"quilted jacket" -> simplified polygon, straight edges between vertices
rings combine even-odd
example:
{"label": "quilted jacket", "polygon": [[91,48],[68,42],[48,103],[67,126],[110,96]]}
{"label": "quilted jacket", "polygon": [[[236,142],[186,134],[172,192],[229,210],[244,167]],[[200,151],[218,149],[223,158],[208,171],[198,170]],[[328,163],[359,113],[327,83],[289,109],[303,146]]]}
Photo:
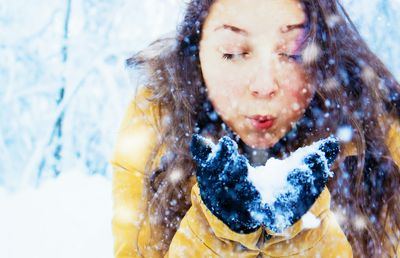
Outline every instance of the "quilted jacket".
{"label": "quilted jacket", "polygon": [[[262,227],[255,232],[248,234],[239,234],[232,231],[221,221],[213,215],[203,203],[199,194],[199,189],[194,176],[189,182],[192,186],[191,195],[191,206],[183,218],[167,252],[163,257],[330,257],[353,257],[352,249],[330,208],[330,192],[326,187],[309,211],[320,220],[320,225],[315,228],[303,228],[304,217],[281,234],[274,233]],[[144,167],[152,149],[157,142],[157,130],[154,126],[154,114],[157,110],[146,98],[150,96],[150,92],[143,87],[129,106],[119,131],[111,160],[113,167],[113,209],[112,228],[114,239],[114,254],[116,258],[147,257],[161,257],[160,253],[149,247],[155,244],[150,236],[148,218],[144,217],[145,211],[146,196],[144,192],[144,182],[149,175],[145,174]],[[398,165],[400,161],[400,148],[399,126],[397,122],[397,128],[393,127],[390,131],[388,138],[390,149]],[[397,248],[397,256],[400,257],[400,248]],[[266,238],[267,233],[273,236]]]}

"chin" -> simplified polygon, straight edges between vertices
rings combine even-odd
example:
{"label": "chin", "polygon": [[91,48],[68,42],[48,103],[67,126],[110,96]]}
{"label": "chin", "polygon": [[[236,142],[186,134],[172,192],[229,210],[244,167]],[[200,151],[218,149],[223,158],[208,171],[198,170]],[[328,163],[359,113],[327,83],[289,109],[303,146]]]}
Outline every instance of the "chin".
{"label": "chin", "polygon": [[257,144],[253,144],[252,147],[258,149],[266,149],[270,148],[275,144],[271,143],[255,143]]}
{"label": "chin", "polygon": [[260,149],[266,149],[271,147],[275,145],[273,144],[276,144],[277,140],[273,139],[267,139],[259,137],[253,137],[246,139],[242,138],[243,142],[247,144],[249,146],[253,148]]}

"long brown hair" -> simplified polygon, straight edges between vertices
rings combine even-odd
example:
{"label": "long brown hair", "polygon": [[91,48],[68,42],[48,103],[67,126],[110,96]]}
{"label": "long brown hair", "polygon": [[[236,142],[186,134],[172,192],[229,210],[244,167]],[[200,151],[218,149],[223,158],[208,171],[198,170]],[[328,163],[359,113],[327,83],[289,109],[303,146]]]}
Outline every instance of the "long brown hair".
{"label": "long brown hair", "polygon": [[[392,121],[388,118],[398,119],[400,115],[400,88],[394,77],[377,57],[368,47],[361,37],[345,11],[338,1],[330,0],[301,0],[308,19],[307,27],[308,31],[307,44],[318,47],[318,57],[304,62],[304,68],[310,73],[317,88],[317,93],[299,124],[294,138],[286,136],[279,143],[288,151],[336,132],[339,127],[346,126],[352,128],[353,136],[352,141],[356,147],[356,155],[338,158],[343,161],[336,169],[335,176],[329,183],[332,199],[333,210],[342,210],[347,217],[341,225],[353,248],[355,257],[382,257],[390,251],[381,243],[388,243],[393,253],[399,240],[397,235],[394,243],[385,230],[385,223],[400,230],[400,209],[398,200],[400,183],[399,170],[385,142],[387,131]],[[190,206],[190,193],[195,167],[188,150],[188,145],[193,132],[206,132],[217,139],[227,132],[226,127],[216,115],[208,101],[199,61],[199,43],[201,36],[203,23],[214,0],[192,0],[187,5],[184,19],[177,29],[177,34],[157,40],[146,49],[137,53],[126,61],[129,66],[140,69],[145,79],[144,84],[152,93],[151,101],[158,107],[157,119],[161,134],[160,141],[149,158],[146,167],[149,174],[147,192],[149,202],[147,217],[152,218],[153,237],[159,243],[155,248],[165,253],[180,222]],[[355,227],[350,221],[351,216],[357,216],[365,221],[365,228]],[[157,156],[162,156],[161,161],[157,161]],[[330,119],[320,119],[328,115]]]}

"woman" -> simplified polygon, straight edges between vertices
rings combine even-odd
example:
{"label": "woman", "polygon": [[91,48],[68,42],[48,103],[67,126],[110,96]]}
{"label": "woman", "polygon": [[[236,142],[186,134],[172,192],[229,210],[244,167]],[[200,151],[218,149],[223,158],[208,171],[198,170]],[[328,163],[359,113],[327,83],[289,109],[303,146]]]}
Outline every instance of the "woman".
{"label": "woman", "polygon": [[[400,95],[399,85],[382,63],[368,48],[338,2],[330,0],[309,0],[255,1],[223,0],[209,1],[193,0],[188,4],[184,20],[179,28],[177,37],[161,39],[128,60],[128,64],[142,69],[146,79],[125,117],[112,159],[114,168],[113,185],[114,208],[113,227],[116,257],[209,256],[255,257],[259,256],[322,257],[393,257],[399,254],[399,189],[400,139],[399,135]],[[202,200],[196,178],[196,164],[188,148],[194,132],[209,137],[216,143],[223,135],[229,135],[237,141],[239,152],[246,156],[252,165],[263,164],[270,156],[284,158],[292,151],[333,134],[339,135],[342,150],[332,168],[335,174],[309,211],[321,220],[320,226],[310,229],[302,229],[303,218],[287,229],[284,236],[261,227],[249,233],[237,233],[213,214]]]}

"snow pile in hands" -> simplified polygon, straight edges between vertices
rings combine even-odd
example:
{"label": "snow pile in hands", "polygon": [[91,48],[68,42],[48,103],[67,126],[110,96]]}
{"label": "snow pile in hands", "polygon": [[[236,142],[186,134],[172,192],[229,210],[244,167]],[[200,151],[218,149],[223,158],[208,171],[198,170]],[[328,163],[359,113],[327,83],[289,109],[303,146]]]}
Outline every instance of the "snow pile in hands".
{"label": "snow pile in hands", "polygon": [[326,173],[332,177],[333,173],[329,171],[327,159],[326,160],[325,155],[319,148],[330,138],[317,141],[311,145],[300,148],[291,154],[291,156],[283,160],[272,158],[268,159],[264,166],[252,167],[249,163],[248,168],[248,179],[256,188],[260,194],[263,202],[266,204],[271,205],[276,201],[279,196],[286,192],[296,192],[296,190],[287,180],[289,173],[295,169],[300,169],[311,176],[312,176],[312,171],[304,162],[305,158],[309,155],[314,153],[319,154],[325,165],[326,171],[321,171],[321,173]]}

